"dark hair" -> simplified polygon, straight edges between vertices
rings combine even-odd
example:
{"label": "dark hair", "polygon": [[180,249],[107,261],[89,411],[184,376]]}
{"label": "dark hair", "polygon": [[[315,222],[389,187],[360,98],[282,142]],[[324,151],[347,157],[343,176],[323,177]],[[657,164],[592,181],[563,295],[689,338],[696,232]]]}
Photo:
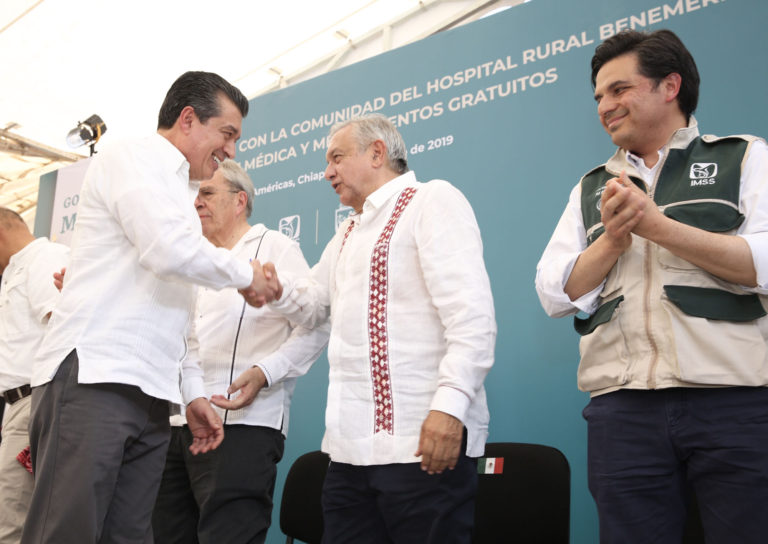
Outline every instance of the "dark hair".
{"label": "dark hair", "polygon": [[631,53],[637,55],[639,71],[642,75],[654,80],[658,85],[663,78],[672,73],[678,73],[681,77],[681,86],[677,98],[679,108],[688,119],[696,109],[698,102],[700,78],[694,59],[677,35],[666,29],[648,33],[631,30],[624,30],[608,39],[597,47],[591,62],[591,81],[594,89],[597,75],[604,64],[617,57]]}
{"label": "dark hair", "polygon": [[234,103],[243,117],[247,116],[249,106],[247,98],[237,88],[215,73],[199,71],[188,71],[180,76],[172,85],[168,92],[160,109],[158,119],[158,129],[172,127],[185,107],[192,106],[201,123],[205,123],[209,118],[218,116],[220,112],[219,97],[222,93]]}
{"label": "dark hair", "polygon": [[2,224],[6,227],[10,227],[14,222],[17,222],[26,225],[22,217],[15,211],[9,208],[4,207],[0,207],[0,224]]}

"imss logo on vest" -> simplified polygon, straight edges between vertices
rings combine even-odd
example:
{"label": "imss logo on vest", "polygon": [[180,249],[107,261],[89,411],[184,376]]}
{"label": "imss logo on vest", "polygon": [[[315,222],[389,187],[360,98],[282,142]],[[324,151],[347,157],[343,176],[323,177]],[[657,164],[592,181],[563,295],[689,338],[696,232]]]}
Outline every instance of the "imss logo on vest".
{"label": "imss logo on vest", "polygon": [[689,175],[692,186],[710,185],[716,182],[715,178],[717,174],[718,168],[717,163],[693,163],[690,168]]}

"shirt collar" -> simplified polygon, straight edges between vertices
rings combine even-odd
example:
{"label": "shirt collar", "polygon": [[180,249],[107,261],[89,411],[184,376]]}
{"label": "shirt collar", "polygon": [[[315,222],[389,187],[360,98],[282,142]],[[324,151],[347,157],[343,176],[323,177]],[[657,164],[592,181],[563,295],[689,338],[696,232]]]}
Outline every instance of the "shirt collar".
{"label": "shirt collar", "polygon": [[[165,137],[158,133],[154,133],[149,137],[157,141],[158,157],[166,167],[171,168],[186,179],[189,179],[189,163],[183,153]],[[195,190],[199,185],[200,181],[189,181],[194,184]]]}
{"label": "shirt collar", "polygon": [[47,241],[47,238],[42,237],[34,240],[25,246],[14,254],[10,256],[8,264],[6,267],[6,272],[14,266],[17,263],[25,258],[25,255],[33,251],[32,247],[44,243],[43,240]]}
{"label": "shirt collar", "polygon": [[363,212],[373,209],[377,209],[383,206],[393,196],[400,193],[403,189],[409,185],[416,185],[416,179],[413,171],[409,171],[391,180],[369,195],[363,205]]}
{"label": "shirt collar", "polygon": [[236,246],[238,246],[257,238],[262,235],[268,230],[263,224],[259,223],[250,227],[243,235],[237,243]]}
{"label": "shirt collar", "polygon": [[[666,145],[658,150],[660,159],[653,168],[648,169],[642,159],[636,155],[622,148],[618,148],[616,152],[609,160],[606,164],[606,169],[610,172],[618,176],[621,170],[625,168],[625,164],[628,162],[641,177],[645,177],[643,174],[647,172],[653,174],[658,167],[663,161],[663,159],[669,149],[685,149],[695,138],[699,136],[699,132],[697,120],[691,115],[688,126],[676,130],[670,138]],[[631,176],[633,173],[631,170],[626,173]]]}
{"label": "shirt collar", "polygon": [[649,168],[646,166],[644,160],[631,152],[627,152],[626,155],[627,161],[640,173],[641,173],[644,179],[652,178],[655,172],[663,161],[662,160],[666,152],[667,146],[665,146],[657,151],[659,158],[656,162],[653,167]]}

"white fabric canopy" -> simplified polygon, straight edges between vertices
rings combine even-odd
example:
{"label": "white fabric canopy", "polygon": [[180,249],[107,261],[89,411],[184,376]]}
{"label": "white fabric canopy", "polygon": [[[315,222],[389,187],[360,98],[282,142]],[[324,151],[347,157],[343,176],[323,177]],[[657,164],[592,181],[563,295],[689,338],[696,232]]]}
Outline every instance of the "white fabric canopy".
{"label": "white fabric canopy", "polygon": [[[0,206],[14,207],[32,224],[39,175],[77,159],[73,152],[87,157],[89,148],[68,149],[64,139],[69,130],[92,114],[99,114],[108,127],[101,144],[111,139],[142,134],[155,130],[157,111],[170,84],[185,70],[215,71],[239,87],[249,98],[371,56],[471,20],[500,7],[517,4],[521,0],[332,0],[323,3],[311,0],[205,0],[1,0],[0,5],[0,57],[4,60],[0,101],[0,199]],[[57,155],[40,151],[40,147],[62,152]]]}

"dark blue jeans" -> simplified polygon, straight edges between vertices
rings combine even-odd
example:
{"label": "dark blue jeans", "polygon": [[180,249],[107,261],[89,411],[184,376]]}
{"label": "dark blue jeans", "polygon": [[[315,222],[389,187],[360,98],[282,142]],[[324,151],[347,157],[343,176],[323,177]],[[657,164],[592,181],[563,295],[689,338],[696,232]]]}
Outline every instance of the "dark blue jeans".
{"label": "dark blue jeans", "polygon": [[592,398],[583,414],[588,423],[588,453],[589,487],[597,505],[602,543],[680,543],[685,522],[687,493],[690,487],[696,492],[707,544],[764,543],[768,534],[768,388],[731,387],[706,389],[679,388],[651,391],[622,390]]}

